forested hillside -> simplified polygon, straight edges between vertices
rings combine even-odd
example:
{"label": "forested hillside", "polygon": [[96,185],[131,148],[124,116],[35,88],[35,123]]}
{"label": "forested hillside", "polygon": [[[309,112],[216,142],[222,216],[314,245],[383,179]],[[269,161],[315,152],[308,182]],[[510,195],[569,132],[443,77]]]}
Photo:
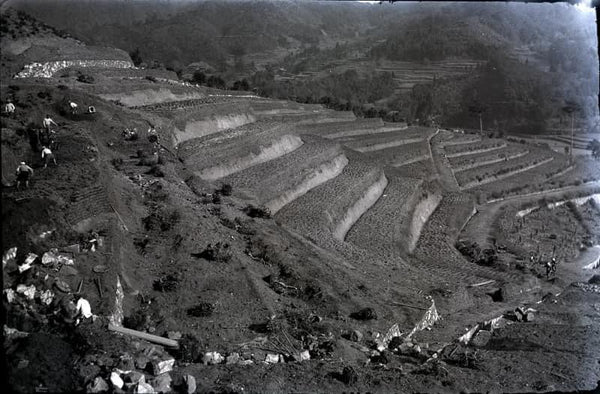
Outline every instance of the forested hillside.
{"label": "forested hillside", "polygon": [[252,89],[261,94],[305,102],[319,102],[338,109],[352,109],[360,116],[383,116],[387,119],[426,123],[432,120],[454,126],[479,127],[479,112],[486,127],[501,131],[541,132],[566,128],[568,117],[564,110],[566,103],[575,103],[577,125],[584,129],[597,127],[598,65],[594,17],[566,4],[468,3],[429,3],[368,5],[351,2],[253,1],[86,1],[22,0],[13,4],[57,28],[62,29],[89,43],[115,46],[134,54],[134,62],[149,67],[165,67],[182,74],[188,65],[203,62],[205,75],[199,75],[195,82],[207,82]]}

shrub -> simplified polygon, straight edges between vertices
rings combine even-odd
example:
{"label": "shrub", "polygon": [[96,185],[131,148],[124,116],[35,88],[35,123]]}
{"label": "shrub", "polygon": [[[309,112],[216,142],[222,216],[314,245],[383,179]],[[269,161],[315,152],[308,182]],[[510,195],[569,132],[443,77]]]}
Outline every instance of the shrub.
{"label": "shrub", "polygon": [[232,186],[229,184],[223,184],[219,190],[220,193],[224,196],[230,196],[232,193]]}
{"label": "shrub", "polygon": [[253,218],[270,218],[271,214],[268,208],[264,207],[257,207],[253,205],[249,205],[242,210],[249,216]]}
{"label": "shrub", "polygon": [[84,83],[92,84],[96,81],[95,80],[91,75],[85,74],[79,74],[77,78],[77,81]]}
{"label": "shrub", "polygon": [[198,258],[202,258],[209,261],[225,262],[229,262],[232,256],[231,252],[229,248],[230,244],[226,243],[217,242],[214,246],[212,244],[208,244],[206,248],[202,252],[198,253],[193,253],[192,256]]}
{"label": "shrub", "polygon": [[151,231],[168,231],[172,229],[179,221],[182,215],[176,210],[159,209],[143,219],[142,218],[142,222],[146,230]]}

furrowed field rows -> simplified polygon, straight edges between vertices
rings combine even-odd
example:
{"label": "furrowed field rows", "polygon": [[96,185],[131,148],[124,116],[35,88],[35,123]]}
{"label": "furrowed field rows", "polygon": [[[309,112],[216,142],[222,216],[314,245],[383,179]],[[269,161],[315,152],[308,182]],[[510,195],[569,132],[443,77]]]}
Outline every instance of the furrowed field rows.
{"label": "furrowed field rows", "polygon": [[382,193],[387,183],[381,180],[385,178],[382,169],[367,160],[358,153],[351,151],[346,151],[349,163],[338,176],[322,184],[281,209],[276,216],[276,220],[281,223],[319,244],[319,240],[323,238],[331,238],[342,239],[351,226],[370,206],[368,201],[359,211],[353,211],[353,217],[349,217],[348,213],[352,210],[361,199],[370,194],[373,198],[372,205],[379,197],[376,192]]}
{"label": "furrowed field rows", "polygon": [[547,153],[539,151],[534,151],[522,157],[515,159],[492,164],[483,165],[475,168],[459,172],[455,174],[457,180],[462,189],[471,188],[486,183],[492,182],[524,172],[554,160],[554,157]]}
{"label": "furrowed field rows", "polygon": [[[228,129],[215,133],[197,138],[187,140],[178,145],[178,156],[183,160],[187,161],[190,157],[206,155],[205,150],[226,143],[234,144],[244,138],[256,139],[258,141],[261,139],[267,139],[274,134],[274,132],[280,129],[282,125],[278,122],[267,120],[258,120],[258,121],[250,123],[234,128]],[[213,159],[220,156],[211,154],[206,157]],[[238,148],[243,150],[243,146]]]}
{"label": "furrowed field rows", "polygon": [[487,152],[502,148],[508,145],[504,140],[498,139],[483,139],[482,141],[478,142],[464,144],[458,145],[454,145],[446,146],[445,149],[446,156],[449,158],[456,157],[464,155],[468,155]]}
{"label": "furrowed field rows", "polygon": [[452,138],[446,140],[441,143],[442,146],[449,146],[460,145],[478,142],[482,140],[481,136],[474,134],[465,134],[453,132],[452,134]]}
{"label": "furrowed field rows", "polygon": [[526,155],[529,153],[529,149],[523,145],[513,144],[509,144],[507,147],[484,153],[449,158],[449,162],[455,172],[458,172],[476,168],[482,166],[515,159]]}
{"label": "furrowed field rows", "polygon": [[295,126],[299,132],[314,134],[329,138],[332,138],[336,136],[345,135],[366,134],[371,130],[376,130],[382,128],[384,125],[383,121],[379,118],[367,118],[363,119],[359,119],[337,122],[331,122],[316,124],[308,124]]}
{"label": "furrowed field rows", "polygon": [[273,214],[286,204],[301,196],[314,187],[338,175],[347,164],[347,160],[341,148],[338,144],[313,136],[303,135],[304,145],[290,153],[275,159],[241,171],[223,178],[223,183],[228,183],[252,198],[259,204],[265,205]]}
{"label": "furrowed field rows", "polygon": [[371,152],[365,152],[365,155],[386,165],[395,166],[399,166],[408,164],[428,158],[429,152],[429,148],[426,141],[422,141],[420,142],[412,143]]}
{"label": "furrowed field rows", "polygon": [[[549,155],[553,160],[538,166],[502,179],[482,185],[473,187],[468,190],[479,193],[487,199],[491,199],[503,197],[510,195],[519,194],[555,188],[561,186],[561,177],[552,179],[554,175],[559,174],[569,167],[569,161],[566,156],[550,152]],[[562,176],[572,182],[565,182],[564,185],[573,184],[572,176],[569,172]]]}
{"label": "furrowed field rows", "polygon": [[373,253],[392,256],[401,249],[405,251],[408,249],[408,241],[413,210],[421,192],[420,186],[424,181],[417,179],[397,176],[386,172],[388,184],[383,194],[379,199],[355,224],[347,234],[346,241],[369,250],[373,250]]}
{"label": "furrowed field rows", "polygon": [[217,145],[213,144],[206,148],[199,151],[194,155],[187,158],[185,163],[191,166],[194,172],[203,179],[217,179],[245,169],[277,158],[290,153],[302,146],[303,142],[299,136],[287,134],[279,135],[265,132],[261,134],[253,134],[246,137],[236,138]]}

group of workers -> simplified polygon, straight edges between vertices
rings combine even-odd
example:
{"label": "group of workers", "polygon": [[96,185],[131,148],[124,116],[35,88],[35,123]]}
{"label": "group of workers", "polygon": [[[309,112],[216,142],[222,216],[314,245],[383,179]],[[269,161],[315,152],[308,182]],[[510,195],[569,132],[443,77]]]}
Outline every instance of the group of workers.
{"label": "group of workers", "polygon": [[[53,126],[58,127],[58,124],[51,118],[49,114],[46,115],[42,122],[42,132],[38,134],[39,141],[41,142],[41,158],[46,169],[49,163],[53,163],[56,167],[57,163],[54,153],[51,148],[57,148],[56,137],[56,132],[53,128]],[[29,187],[29,180],[34,176],[34,170],[22,160],[16,170],[16,186],[17,190]]]}
{"label": "group of workers", "polygon": [[545,261],[543,261],[541,257],[538,257],[537,262],[534,255],[532,254],[530,257],[530,262],[533,264],[540,264],[544,266],[546,273],[546,279],[550,279],[551,276],[554,277],[556,273],[557,264],[558,264],[556,259],[557,258],[553,257],[549,260]]}

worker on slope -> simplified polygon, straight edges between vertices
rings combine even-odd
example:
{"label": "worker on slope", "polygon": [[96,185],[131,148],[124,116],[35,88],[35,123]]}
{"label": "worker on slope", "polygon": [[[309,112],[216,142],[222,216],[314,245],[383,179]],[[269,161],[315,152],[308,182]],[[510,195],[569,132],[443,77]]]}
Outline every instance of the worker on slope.
{"label": "worker on slope", "polygon": [[69,105],[71,112],[71,114],[76,114],[77,112],[78,105],[74,102],[70,100],[69,101]]}
{"label": "worker on slope", "polygon": [[56,167],[57,163],[55,158],[52,152],[48,147],[44,146],[43,145],[41,156],[42,154],[42,158],[44,161],[44,168],[47,168],[48,163],[52,160],[53,162]]}
{"label": "worker on slope", "polygon": [[16,171],[17,182],[16,186],[17,190],[20,190],[20,186],[24,183],[26,189],[27,188],[29,187],[29,179],[33,176],[34,172],[33,169],[24,162],[21,162],[17,168]]}
{"label": "worker on slope", "polygon": [[16,107],[15,106],[12,102],[11,100],[8,100],[5,106],[5,113],[9,116],[10,116],[14,115]]}
{"label": "worker on slope", "polygon": [[43,121],[43,126],[46,132],[48,133],[52,132],[51,127],[53,125],[57,127],[58,127],[58,124],[51,119],[50,116],[51,115],[46,114],[46,116]]}
{"label": "worker on slope", "polygon": [[550,261],[546,262],[546,275],[547,279],[549,279],[551,275],[555,276],[557,263],[555,256]]}

